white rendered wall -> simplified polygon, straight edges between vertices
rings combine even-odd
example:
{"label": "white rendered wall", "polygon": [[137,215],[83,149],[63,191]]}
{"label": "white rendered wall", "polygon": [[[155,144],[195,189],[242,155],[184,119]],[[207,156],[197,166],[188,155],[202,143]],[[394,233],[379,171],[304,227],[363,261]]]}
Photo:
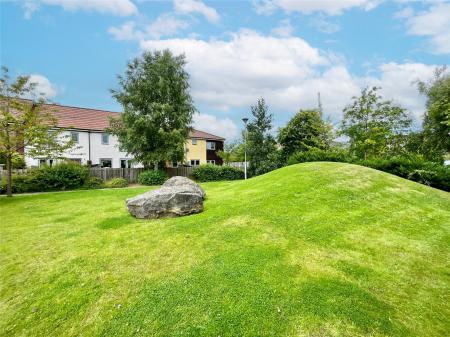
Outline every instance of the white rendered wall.
{"label": "white rendered wall", "polygon": [[[109,137],[109,144],[102,144],[102,133],[98,132],[91,132],[74,130],[74,132],[78,132],[79,136],[79,141],[75,148],[65,153],[64,157],[72,159],[81,159],[81,164],[87,164],[89,157],[93,166],[100,163],[100,159],[112,159],[112,168],[121,168],[120,163],[121,159],[132,159],[132,157],[126,153],[119,150],[117,138],[111,135]],[[39,166],[39,158],[32,158],[26,155],[28,154],[25,148],[25,159],[27,167],[35,167]],[[71,131],[67,131],[62,134],[63,137],[71,135]],[[138,164],[133,164],[133,167],[142,167],[142,165]],[[90,137],[90,152],[89,149],[89,135]]]}

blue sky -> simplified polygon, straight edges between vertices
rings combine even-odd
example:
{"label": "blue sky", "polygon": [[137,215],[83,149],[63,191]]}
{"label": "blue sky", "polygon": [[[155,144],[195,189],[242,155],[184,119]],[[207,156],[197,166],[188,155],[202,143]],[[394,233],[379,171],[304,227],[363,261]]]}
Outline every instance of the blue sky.
{"label": "blue sky", "polygon": [[1,1],[1,64],[9,67],[12,75],[29,74],[51,101],[62,104],[118,111],[122,108],[111,97],[109,89],[117,87],[116,75],[124,72],[127,61],[147,50],[168,48],[178,54],[185,53],[191,78],[192,95],[200,114],[195,117],[195,127],[233,139],[239,135],[242,117],[249,114],[249,108],[260,96],[265,98],[275,119],[275,127],[283,125],[296,111],[317,106],[317,92],[321,93],[325,114],[335,125],[340,121],[343,108],[362,87],[369,85],[382,86],[383,95],[410,110],[418,125],[424,109],[424,98],[419,95],[413,81],[430,79],[436,66],[450,64],[450,2],[446,1],[319,0],[299,1],[280,0],[258,1],[210,1],[188,0],[162,1],[122,0],[36,0],[36,1]]}

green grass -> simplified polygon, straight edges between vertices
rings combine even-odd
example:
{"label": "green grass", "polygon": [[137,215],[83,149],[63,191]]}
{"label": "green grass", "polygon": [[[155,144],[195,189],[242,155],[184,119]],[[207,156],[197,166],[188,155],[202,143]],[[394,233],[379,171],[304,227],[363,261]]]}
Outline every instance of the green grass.
{"label": "green grass", "polygon": [[368,168],[341,163],[308,163],[288,167],[245,181],[210,183],[203,185],[208,195],[203,213],[182,218],[153,220],[136,220],[127,213],[123,200],[149,189],[141,188],[83,191],[0,198],[1,271],[0,306],[0,333],[5,336],[323,336],[450,336],[450,194]]}

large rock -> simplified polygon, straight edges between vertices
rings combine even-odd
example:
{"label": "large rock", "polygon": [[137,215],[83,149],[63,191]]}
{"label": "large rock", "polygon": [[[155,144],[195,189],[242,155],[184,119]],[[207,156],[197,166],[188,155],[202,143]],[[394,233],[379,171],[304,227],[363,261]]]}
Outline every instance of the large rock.
{"label": "large rock", "polygon": [[205,193],[202,188],[190,179],[183,177],[173,177],[163,184],[160,189],[148,192],[126,200],[127,207],[130,213],[137,218],[153,218],[181,216],[195,213],[203,212],[203,201],[205,197]]}

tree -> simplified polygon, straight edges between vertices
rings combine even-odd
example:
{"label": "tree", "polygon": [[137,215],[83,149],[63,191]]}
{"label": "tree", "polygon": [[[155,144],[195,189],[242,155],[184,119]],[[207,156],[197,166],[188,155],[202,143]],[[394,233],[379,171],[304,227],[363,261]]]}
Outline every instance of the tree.
{"label": "tree", "polygon": [[223,150],[218,151],[217,154],[220,158],[222,158],[225,164],[229,164],[231,162],[240,162],[244,161],[244,144],[238,141],[234,141],[236,142],[226,143]]}
{"label": "tree", "polygon": [[306,151],[312,148],[325,149],[329,149],[332,138],[332,125],[322,120],[320,111],[316,110],[300,110],[288,123],[285,127],[279,130],[278,141],[282,148],[282,155],[285,160],[296,152],[302,151]]}
{"label": "tree", "polygon": [[[70,139],[62,134],[65,130],[57,128],[57,121],[53,114],[53,111],[43,105],[47,102],[42,95],[37,99],[35,94],[36,84],[31,82],[28,76],[19,76],[11,83],[7,67],[2,67],[2,75],[0,79],[0,153],[5,159],[7,172],[7,196],[12,196],[12,187],[11,189],[12,175],[11,170],[13,166],[13,162],[25,152],[31,157],[62,158],[65,151],[69,150],[74,146],[74,142]],[[24,99],[24,97],[33,97],[33,99]]]}
{"label": "tree", "polygon": [[354,101],[344,109],[344,116],[341,127],[341,134],[349,137],[350,151],[358,157],[366,159],[371,156],[385,156],[393,153],[401,146],[399,142],[403,141],[404,137],[399,137],[408,132],[412,122],[406,110],[401,107],[395,105],[390,101],[383,100],[377,93],[380,88],[375,87],[371,88],[364,88],[361,92],[361,96],[357,97],[353,97]]}
{"label": "tree", "polygon": [[183,69],[186,63],[184,55],[175,56],[168,50],[163,51],[146,52],[140,57],[129,62],[124,76],[118,76],[120,89],[111,91],[114,98],[122,105],[124,110],[119,119],[110,119],[110,133],[117,135],[122,150],[134,156],[135,160],[142,163],[146,166],[153,165],[156,170],[159,163],[169,161],[184,161],[184,146],[190,130],[190,126],[195,109],[189,91],[189,74]]}
{"label": "tree", "polygon": [[253,175],[261,174],[271,169],[276,158],[276,142],[274,138],[270,133],[272,127],[273,115],[269,113],[268,108],[263,98],[260,98],[255,106],[251,107],[252,120],[248,124],[247,148],[248,158],[250,165],[249,172]]}
{"label": "tree", "polygon": [[427,111],[424,117],[423,130],[423,153],[430,159],[435,159],[442,160],[442,156],[450,151],[450,74],[445,66],[436,69],[433,79],[428,82],[418,81],[419,91],[427,96],[427,104],[426,102]]}

